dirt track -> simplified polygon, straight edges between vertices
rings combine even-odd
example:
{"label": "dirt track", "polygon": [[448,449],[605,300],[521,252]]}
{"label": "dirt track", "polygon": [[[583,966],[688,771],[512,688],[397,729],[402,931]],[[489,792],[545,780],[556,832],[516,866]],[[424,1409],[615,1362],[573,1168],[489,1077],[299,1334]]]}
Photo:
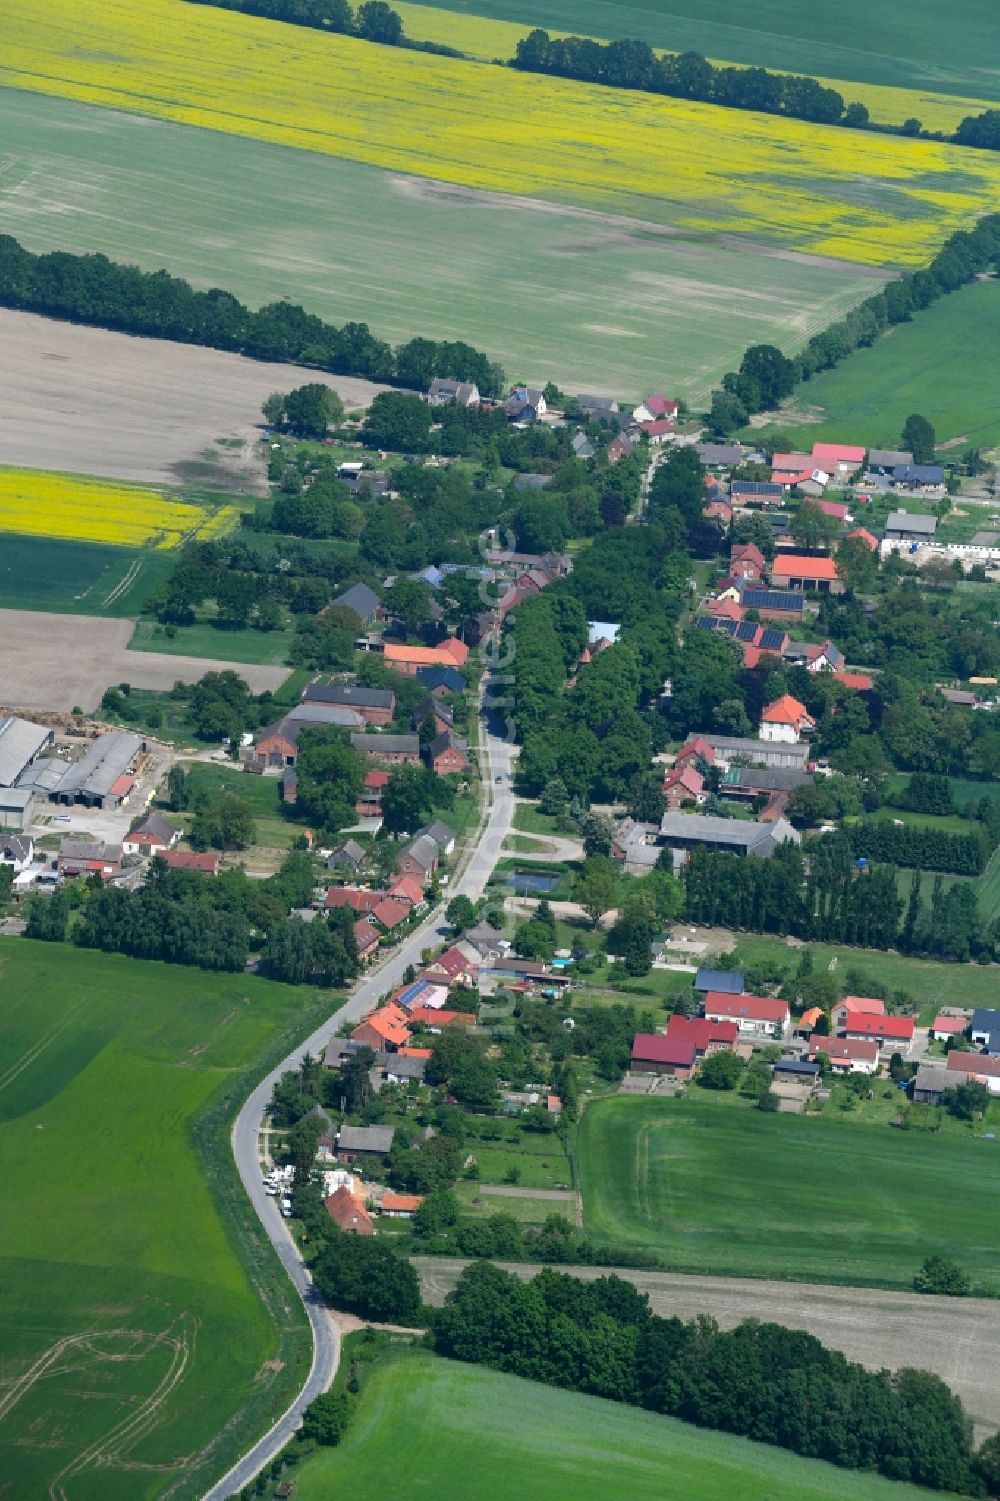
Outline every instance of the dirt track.
{"label": "dirt track", "polygon": [[[0,308],[0,387],[5,393],[0,415],[0,464],[58,470],[159,484],[188,482],[252,494],[266,494],[261,458],[251,442],[259,433],[261,403],[270,392],[287,390],[311,380],[322,380],[338,391],[349,409],[366,405],[381,388],[362,380],[324,375],[288,365],[263,363],[222,352],[84,327]],[[241,445],[219,446],[218,439],[241,440]]]}
{"label": "dirt track", "polygon": [[94,710],[107,686],[126,681],[137,687],[168,690],[179,680],[193,683],[209,671],[233,667],[255,692],[277,688],[288,674],[288,668],[235,664],[224,661],[126,650],[133,630],[133,621],[29,611],[0,610],[0,703],[9,708],[29,708],[66,711],[78,705],[86,711]]}
{"label": "dirt track", "polygon": [[[870,1368],[913,1366],[934,1371],[961,1397],[976,1426],[978,1439],[1000,1428],[1000,1302],[974,1299],[950,1299],[866,1289],[742,1279],[724,1279],[613,1269],[648,1295],[654,1313],[686,1319],[705,1312],[726,1329],[751,1316],[810,1332],[826,1344]],[[426,1303],[440,1305],[467,1262],[449,1258],[413,1258]],[[610,1269],[586,1267],[556,1268],[588,1280],[604,1274]],[[510,1263],[506,1268],[527,1279],[542,1269],[538,1265]]]}

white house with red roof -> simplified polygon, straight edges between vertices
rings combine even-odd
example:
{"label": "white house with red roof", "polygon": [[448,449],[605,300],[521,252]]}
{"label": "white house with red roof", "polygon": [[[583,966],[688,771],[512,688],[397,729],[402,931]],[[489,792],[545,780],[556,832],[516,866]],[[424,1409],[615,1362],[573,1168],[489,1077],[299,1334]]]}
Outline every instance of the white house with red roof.
{"label": "white house with red roof", "polygon": [[834,1074],[860,1073],[870,1075],[875,1073],[879,1065],[880,1051],[878,1043],[872,1040],[813,1036],[810,1042],[808,1054],[810,1059],[815,1059],[820,1054],[826,1054]]}
{"label": "white house with red roof", "polygon": [[797,743],[815,729],[815,722],[806,710],[802,703],[789,694],[785,694],[766,706],[762,712],[759,730],[760,739],[769,742]]}
{"label": "white house with red roof", "polygon": [[661,394],[657,394],[646,398],[633,410],[632,417],[633,421],[639,425],[661,421],[675,422],[678,414],[678,402]]}
{"label": "white house with red roof", "polygon": [[782,1000],[745,994],[734,995],[710,990],[705,996],[704,1019],[714,1022],[735,1022],[743,1040],[779,1039],[786,1036],[790,1027],[790,1009],[788,1003]]}
{"label": "white house with red roof", "polygon": [[905,1056],[911,1049],[915,1033],[915,1020],[911,1017],[873,1015],[850,1012],[845,1025],[840,1029],[843,1036],[849,1039],[871,1040],[877,1042],[884,1053],[898,1052]]}
{"label": "white house with red roof", "polygon": [[942,1012],[937,1015],[929,1029],[929,1041],[945,1041],[949,1038],[962,1035],[965,1031],[969,1024],[967,1016]]}

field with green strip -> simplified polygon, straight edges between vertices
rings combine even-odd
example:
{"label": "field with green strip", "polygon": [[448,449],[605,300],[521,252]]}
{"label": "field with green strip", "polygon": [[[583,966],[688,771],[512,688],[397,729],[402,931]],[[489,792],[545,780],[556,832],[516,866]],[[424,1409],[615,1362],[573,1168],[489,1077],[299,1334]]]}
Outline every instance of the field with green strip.
{"label": "field with green strip", "polygon": [[972,284],[942,299],[907,324],[897,325],[871,348],[857,351],[835,369],[823,372],[798,389],[791,405],[810,419],[800,426],[780,414],[777,422],[793,435],[796,445],[808,446],[815,441],[850,441],[877,447],[897,446],[905,419],[914,411],[926,415],[934,427],[938,444],[958,438],[969,444],[986,447],[1000,443],[1000,414],[991,383],[983,378],[1000,335],[1000,283],[993,280]]}
{"label": "field with green strip", "polygon": [[1000,1269],[996,1248],[1000,1220],[996,1197],[1000,1184],[1000,1144],[967,1135],[928,1135],[863,1124],[852,1119],[762,1113],[731,1096],[721,1098],[694,1087],[682,1098],[661,1101],[617,1096],[590,1103],[582,1118],[577,1136],[578,1176],[583,1195],[585,1229],[593,1238],[657,1253],[671,1270],[908,1288],[924,1256],[940,1253],[954,1257],[976,1278],[996,1283]]}
{"label": "field with green strip", "polygon": [[681,52],[691,49],[716,59],[827,78],[1000,99],[1000,80],[981,44],[994,15],[989,0],[952,0],[943,26],[941,10],[928,0],[883,0],[876,8],[862,0],[840,0],[836,6],[806,6],[798,0],[766,0],[750,9],[739,0],[567,0],[550,0],[540,9],[524,0],[424,0],[424,4],[462,15],[474,15],[562,32],[609,38],[639,38],[655,48]]}
{"label": "field with green strip", "polygon": [[0,539],[0,608],[28,609],[119,617],[135,615],[154,588],[168,576],[175,563],[168,553],[54,538],[3,533]]}
{"label": "field with green strip", "polygon": [[335,1496],[358,1501],[379,1501],[388,1496],[433,1496],[441,1501],[506,1501],[517,1495],[545,1501],[603,1501],[610,1494],[634,1501],[819,1501],[921,1501],[929,1492],[802,1458],[762,1445],[607,1401],[561,1391],[424,1353],[408,1352],[383,1357],[367,1379],[353,1423],[340,1447],[319,1452],[292,1473],[295,1501],[328,1501]]}
{"label": "field with green strip", "polygon": [[[683,394],[702,396],[748,344],[766,339],[794,348],[882,284],[883,276],[863,267],[775,256],[719,244],[711,235],[683,236],[632,221],[519,199],[500,199],[307,152],[39,96],[0,90],[0,134],[8,145],[0,195],[4,229],[33,250],[98,251],[149,270],[165,266],[200,287],[225,286],[253,306],[286,297],[333,321],[366,320],[379,335],[397,341],[419,334],[465,339],[501,360],[511,378],[547,379],[634,396],[666,385]],[[399,275],[399,226],[406,225],[407,274]],[[234,191],[234,183],[253,184],[253,191]]]}
{"label": "field with green strip", "polygon": [[162,1494],[193,1499],[272,1418],[308,1369],[309,1351],[300,1311],[273,1267],[239,1185],[233,1183],[223,1118],[199,1127],[198,1122],[291,1029],[301,1036],[318,1004],[312,993],[239,975],[217,975],[18,939],[1,939],[0,949],[0,1164],[6,1195],[0,1284],[0,1488],[12,1497],[68,1497],[72,1501],[142,1501]]}

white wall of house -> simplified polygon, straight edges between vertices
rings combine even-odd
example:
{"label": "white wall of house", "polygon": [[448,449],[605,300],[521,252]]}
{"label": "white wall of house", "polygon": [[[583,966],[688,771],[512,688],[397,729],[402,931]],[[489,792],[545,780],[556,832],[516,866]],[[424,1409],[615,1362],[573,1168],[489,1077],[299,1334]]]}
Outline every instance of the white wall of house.
{"label": "white wall of house", "polygon": [[761,739],[773,743],[798,743],[800,739],[799,733],[794,726],[786,723],[777,723],[761,720],[759,733]]}

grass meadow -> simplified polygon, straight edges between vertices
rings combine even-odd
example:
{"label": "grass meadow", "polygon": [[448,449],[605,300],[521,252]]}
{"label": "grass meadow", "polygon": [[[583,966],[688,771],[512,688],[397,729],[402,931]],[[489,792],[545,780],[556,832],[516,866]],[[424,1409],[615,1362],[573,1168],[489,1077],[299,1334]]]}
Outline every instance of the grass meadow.
{"label": "grass meadow", "polygon": [[1000,1144],[971,1135],[934,1135],[863,1124],[853,1118],[762,1113],[735,1097],[716,1097],[695,1087],[679,1098],[661,1101],[621,1096],[593,1101],[580,1119],[576,1152],[586,1231],[593,1238],[658,1254],[670,1270],[907,1288],[925,1255],[941,1253],[956,1258],[977,1281],[997,1282],[998,1189],[1000,1185]]}
{"label": "grass meadow", "polygon": [[[989,100],[1000,100],[1000,79],[981,46],[989,15],[988,0],[955,0],[948,6],[948,25],[941,26],[942,11],[929,0],[885,0],[875,9],[864,0],[842,0],[835,6],[804,6],[797,0],[768,0],[767,4],[750,10],[739,0],[583,0],[548,0],[541,11],[528,0],[425,0],[424,6],[400,5],[409,35],[445,41],[470,52],[465,27],[470,16],[517,24],[519,35],[538,25],[551,31],[607,38],[638,38],[659,49],[681,52],[692,49],[714,59],[839,80],[889,87],[917,95],[911,112],[930,124],[933,116],[920,106],[922,93],[967,95]],[[434,30],[413,15],[433,7],[455,17],[454,31]],[[872,90],[859,88],[855,97],[869,99]]]}
{"label": "grass meadow", "polygon": [[[244,976],[215,975],[19,939],[0,939],[0,1168],[7,1193],[0,1283],[0,1471],[10,1496],[137,1501],[162,1494],[193,1499],[285,1402],[308,1368],[309,1350],[300,1315],[259,1240],[241,1188],[233,1184],[224,1111],[208,1129],[197,1124],[231,1090],[236,1103],[243,1074],[293,1029],[300,1036],[318,1009],[314,994]],[[224,1219],[220,1206],[228,1193],[235,1209]],[[255,1267],[249,1276],[237,1246]],[[194,1147],[198,1132],[209,1156]]]}
{"label": "grass meadow", "polygon": [[[690,398],[700,398],[748,345],[768,338],[791,350],[882,284],[879,274],[857,266],[777,258],[759,248],[722,245],[709,236],[683,236],[624,220],[608,220],[545,204],[468,193],[354,162],[162,121],[154,126],[137,115],[0,89],[0,135],[9,143],[0,196],[5,228],[33,250],[99,251],[149,270],[165,266],[199,286],[225,285],[254,307],[285,296],[336,322],[359,318],[393,341],[423,334],[466,339],[499,359],[510,374],[636,396],[665,384]],[[409,251],[407,277],[398,276],[398,235],[404,227]]]}
{"label": "grass meadow", "polygon": [[0,536],[0,608],[25,609],[122,617],[136,614],[151,591],[168,575],[174,564],[168,553],[123,548],[116,546],[6,533]]}
{"label": "grass meadow", "polygon": [[520,73],[471,62],[394,49],[174,0],[97,0],[83,10],[72,0],[50,0],[43,13],[31,0],[10,0],[0,84],[313,150],[430,179],[627,215],[699,234],[733,233],[803,252],[882,266],[920,265],[952,229],[967,225],[997,193],[1000,165],[991,155],[932,142],[863,133]]}
{"label": "grass meadow", "polygon": [[209,620],[200,621],[190,626],[175,626],[173,635],[168,635],[165,628],[152,620],[138,620],[128,647],[132,651],[176,654],[250,664],[281,665],[287,662],[293,636],[290,630],[263,631],[257,628],[229,629],[215,625]]}
{"label": "grass meadow", "polygon": [[793,406],[815,418],[803,426],[787,424],[782,413],[776,423],[794,433],[795,443],[808,445],[815,441],[851,441],[870,446],[895,446],[908,415],[917,411],[927,416],[934,427],[938,443],[960,438],[979,447],[1000,444],[1000,413],[990,381],[983,376],[991,366],[1000,332],[1000,283],[989,279],[958,290],[917,315],[912,323],[897,325],[868,350],[859,350],[837,368],[820,374],[798,390]]}
{"label": "grass meadow", "polygon": [[293,1472],[295,1501],[328,1501],[331,1496],[350,1496],[353,1501],[379,1501],[386,1496],[433,1495],[443,1501],[504,1501],[519,1494],[541,1501],[602,1501],[610,1493],[637,1501],[817,1501],[919,1501],[927,1491],[791,1455],[780,1450],[599,1399],[563,1391],[420,1352],[391,1352],[380,1359],[364,1380],[358,1411],[340,1447],[318,1451]]}

